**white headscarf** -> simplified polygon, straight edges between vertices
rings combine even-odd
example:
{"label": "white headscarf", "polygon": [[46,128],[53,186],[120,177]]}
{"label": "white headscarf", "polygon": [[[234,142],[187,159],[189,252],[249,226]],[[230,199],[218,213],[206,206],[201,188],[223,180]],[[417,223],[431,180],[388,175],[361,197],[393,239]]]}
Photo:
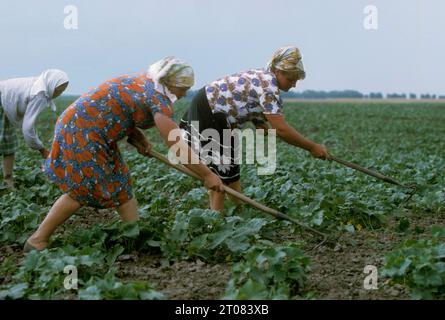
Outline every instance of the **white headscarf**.
{"label": "white headscarf", "polygon": [[69,81],[67,74],[63,71],[56,69],[49,69],[40,74],[37,79],[32,86],[30,92],[30,96],[33,97],[43,91],[49,103],[52,110],[56,112],[56,106],[53,101],[52,101],[55,89],[59,86]]}

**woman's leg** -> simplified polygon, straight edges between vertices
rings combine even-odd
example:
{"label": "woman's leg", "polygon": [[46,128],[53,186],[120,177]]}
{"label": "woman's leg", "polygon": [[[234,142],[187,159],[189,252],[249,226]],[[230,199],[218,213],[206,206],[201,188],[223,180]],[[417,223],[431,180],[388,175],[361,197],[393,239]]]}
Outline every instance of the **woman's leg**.
{"label": "woman's leg", "polygon": [[217,192],[210,190],[209,191],[209,197],[210,205],[210,209],[217,211],[222,212],[224,208],[224,204],[225,194],[223,193]]}
{"label": "woman's leg", "polygon": [[[228,184],[228,188],[229,187],[234,190],[238,192],[241,192],[241,187],[240,180],[238,180],[234,182]],[[242,204],[243,202],[236,198],[230,195],[228,195],[229,199],[234,203],[238,205]]]}
{"label": "woman's leg", "polygon": [[37,230],[27,241],[31,245],[37,249],[42,250],[46,248],[50,237],[54,232],[59,225],[60,225],[73,215],[75,211],[81,207],[80,203],[73,199],[67,194],[64,194],[57,200],[51,208],[48,214]]}
{"label": "woman's leg", "polygon": [[135,221],[139,220],[138,210],[137,205],[137,201],[134,197],[128,201],[124,204],[118,207],[118,212],[120,216],[123,221]]}
{"label": "woman's leg", "polygon": [[13,176],[14,155],[15,154],[10,154],[12,155],[4,155],[3,158],[3,173],[4,181],[7,186],[7,187],[12,188],[14,187]]}
{"label": "woman's leg", "polygon": [[[209,191],[210,204],[210,208],[217,211],[222,212],[224,208],[224,204],[225,194],[223,193],[215,192],[213,191]],[[240,180],[237,180],[237,181],[226,184],[224,184],[236,191],[241,192],[241,187]],[[229,199],[235,203],[236,204],[241,204],[242,202],[235,198],[229,195]]]}

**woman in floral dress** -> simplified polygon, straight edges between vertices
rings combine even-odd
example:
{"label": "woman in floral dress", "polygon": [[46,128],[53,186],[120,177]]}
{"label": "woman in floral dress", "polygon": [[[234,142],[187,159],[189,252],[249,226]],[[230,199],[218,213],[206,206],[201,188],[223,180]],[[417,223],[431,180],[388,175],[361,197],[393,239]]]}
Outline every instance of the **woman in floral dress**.
{"label": "woman in floral dress", "polygon": [[[81,97],[68,107],[59,118],[56,125],[54,139],[50,155],[44,165],[44,171],[51,181],[57,185],[64,193],[55,203],[38,229],[25,243],[25,252],[33,249],[42,250],[47,247],[49,238],[56,228],[82,206],[90,206],[98,208],[116,208],[124,222],[138,219],[136,198],[134,198],[129,170],[120,153],[117,142],[125,137],[138,146],[138,152],[149,156],[150,144],[141,130],[156,126],[167,145],[171,146],[178,141],[168,141],[169,132],[178,126],[170,119],[173,114],[172,104],[177,99],[183,97],[194,82],[193,70],[188,64],[172,57],[168,57],[150,66],[147,73],[136,75],[125,75],[105,82]],[[204,178],[206,187],[217,192],[222,191],[222,181],[203,164],[191,161],[196,165],[186,165]],[[197,157],[184,142],[182,151],[192,157]]]}

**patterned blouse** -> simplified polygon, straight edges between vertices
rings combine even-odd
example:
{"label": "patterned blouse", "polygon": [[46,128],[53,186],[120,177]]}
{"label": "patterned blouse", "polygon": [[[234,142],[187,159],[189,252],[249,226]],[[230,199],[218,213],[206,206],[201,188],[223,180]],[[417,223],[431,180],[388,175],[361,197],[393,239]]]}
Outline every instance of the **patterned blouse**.
{"label": "patterned blouse", "polygon": [[226,113],[229,125],[233,128],[240,127],[247,121],[251,121],[255,124],[267,122],[263,114],[282,114],[283,105],[277,80],[274,74],[263,69],[253,69],[247,71],[235,74],[216,80],[205,87],[208,101],[210,107],[214,113],[219,112]]}

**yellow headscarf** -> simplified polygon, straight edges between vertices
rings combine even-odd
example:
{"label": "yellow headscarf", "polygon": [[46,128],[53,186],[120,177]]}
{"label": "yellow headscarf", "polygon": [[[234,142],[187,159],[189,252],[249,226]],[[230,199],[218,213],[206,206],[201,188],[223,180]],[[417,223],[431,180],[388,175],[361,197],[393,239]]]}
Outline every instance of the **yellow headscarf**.
{"label": "yellow headscarf", "polygon": [[174,57],[167,57],[162,59],[151,65],[147,71],[147,75],[152,79],[164,85],[168,85],[177,87],[188,88],[192,87],[194,84],[194,73],[192,67],[188,64],[181,60]]}
{"label": "yellow headscarf", "polygon": [[271,69],[276,69],[287,72],[292,73],[296,73],[300,79],[305,79],[306,75],[302,61],[302,57],[300,52],[298,48],[294,46],[286,46],[278,49],[274,54],[270,62],[268,63],[267,68],[270,72]]}

